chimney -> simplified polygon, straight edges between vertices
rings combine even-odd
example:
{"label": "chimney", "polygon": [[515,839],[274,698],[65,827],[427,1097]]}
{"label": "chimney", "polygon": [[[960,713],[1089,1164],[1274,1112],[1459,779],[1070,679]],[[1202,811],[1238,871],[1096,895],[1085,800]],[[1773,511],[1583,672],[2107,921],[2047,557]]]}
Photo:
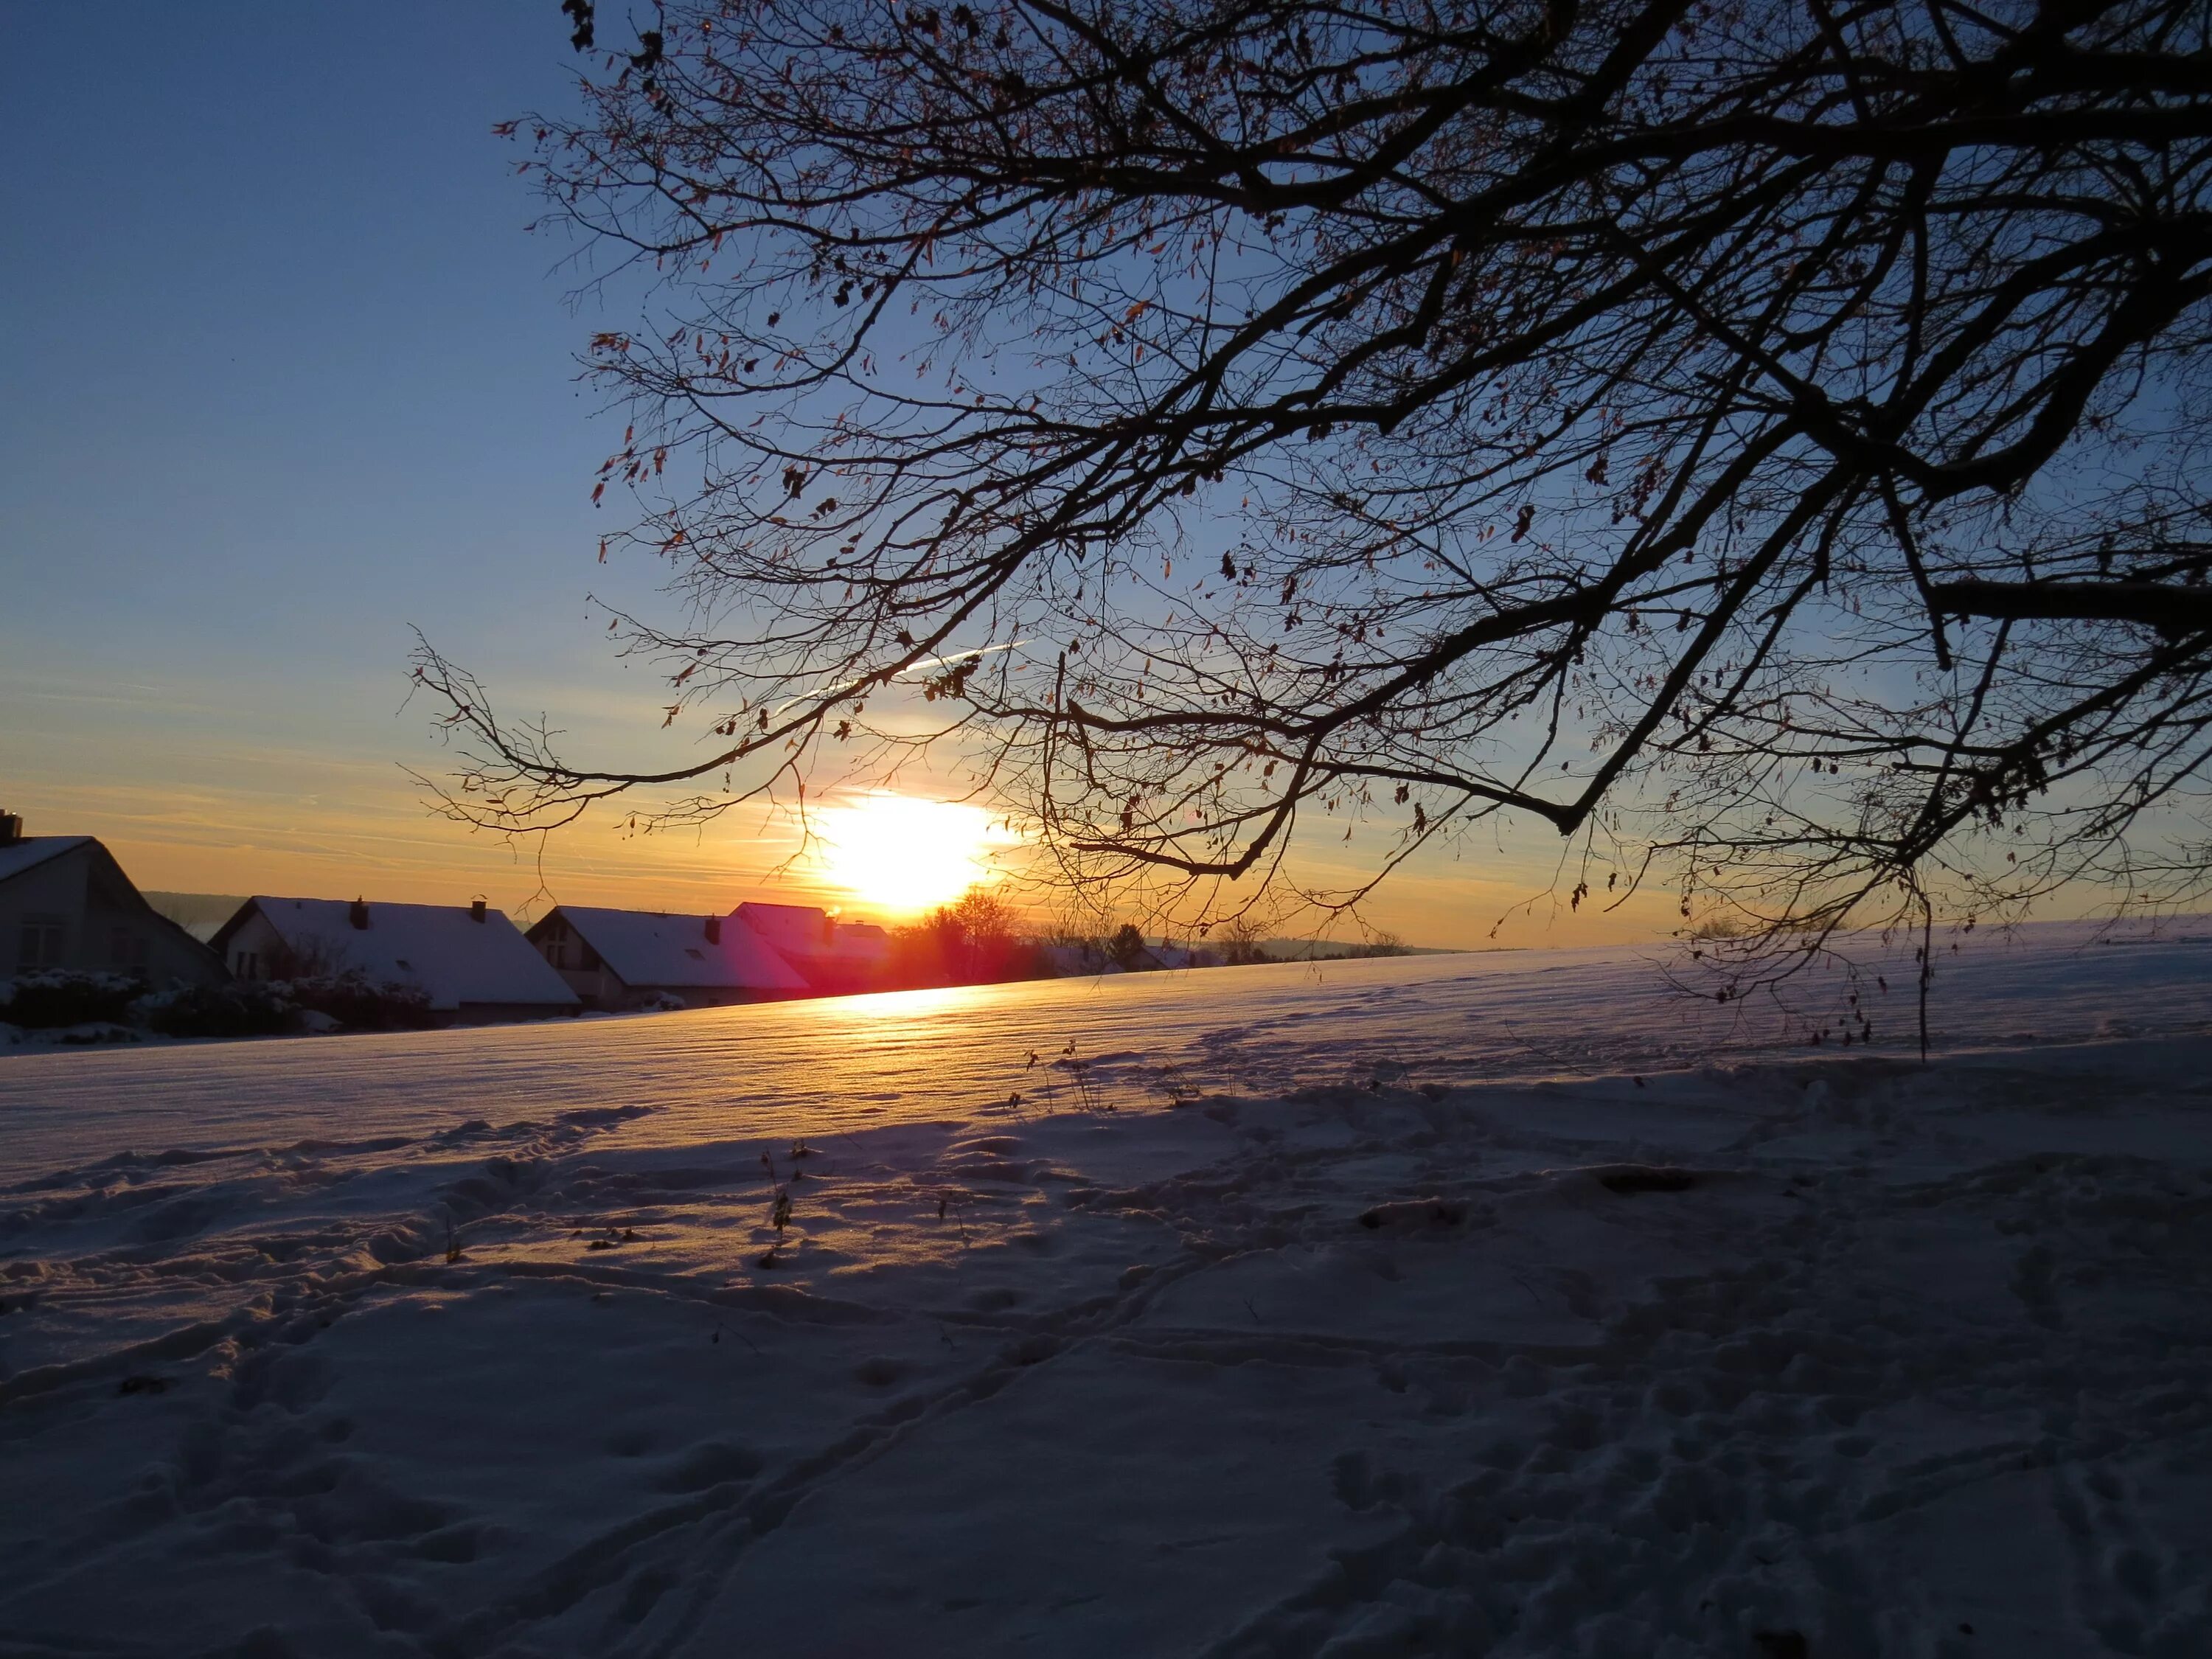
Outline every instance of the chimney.
{"label": "chimney", "polygon": [[12,846],[23,840],[23,821],[20,814],[0,812],[0,847]]}
{"label": "chimney", "polygon": [[708,916],[704,919],[704,932],[706,939],[711,943],[720,943],[721,935],[721,919],[717,916]]}
{"label": "chimney", "polygon": [[471,921],[479,924],[484,923],[487,916],[487,901],[481,896],[472,900],[470,908]]}
{"label": "chimney", "polygon": [[351,927],[356,930],[367,931],[369,927],[368,908],[364,899],[357,897],[350,905],[349,917]]}

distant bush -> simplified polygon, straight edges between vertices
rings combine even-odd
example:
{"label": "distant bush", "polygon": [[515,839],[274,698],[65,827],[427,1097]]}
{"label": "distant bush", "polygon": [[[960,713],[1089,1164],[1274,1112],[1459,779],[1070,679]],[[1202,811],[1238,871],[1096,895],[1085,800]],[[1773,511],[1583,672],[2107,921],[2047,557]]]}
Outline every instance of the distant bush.
{"label": "distant bush", "polygon": [[279,982],[279,988],[295,1007],[323,1015],[349,1030],[392,1030],[426,1029],[435,1024],[427,993],[419,987],[394,982],[374,984],[357,974],[298,978]]}
{"label": "distant bush", "polygon": [[1710,914],[1701,918],[1685,932],[1686,937],[1693,940],[1711,942],[1723,942],[1746,938],[1753,931],[1738,918],[1721,914]]}
{"label": "distant bush", "polygon": [[182,1037],[238,1037],[337,1029],[360,1031],[422,1029],[434,1024],[426,992],[410,985],[372,983],[356,974],[182,988],[141,998],[132,1011],[141,1022],[163,1035]]}
{"label": "distant bush", "polygon": [[276,984],[255,981],[184,987],[140,998],[132,1011],[137,1019],[158,1033],[177,1037],[234,1037],[276,1035],[295,1029],[295,1009]]}
{"label": "distant bush", "polygon": [[35,970],[0,983],[0,1016],[14,1025],[27,1029],[51,1029],[121,1020],[144,988],[143,982],[125,975],[62,969]]}
{"label": "distant bush", "polygon": [[1267,942],[1260,922],[1249,913],[1231,917],[1212,933],[1215,953],[1222,966],[1256,965],[1270,960],[1266,946]]}
{"label": "distant bush", "polygon": [[135,1042],[142,1040],[142,1033],[136,1029],[108,1021],[66,1028],[59,1032],[57,1040],[61,1044],[76,1047]]}

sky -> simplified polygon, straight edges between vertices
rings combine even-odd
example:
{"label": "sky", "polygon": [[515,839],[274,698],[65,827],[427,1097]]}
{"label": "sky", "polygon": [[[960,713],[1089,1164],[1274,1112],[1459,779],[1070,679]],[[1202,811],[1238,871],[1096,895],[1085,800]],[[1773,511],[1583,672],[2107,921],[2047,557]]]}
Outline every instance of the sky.
{"label": "sky", "polygon": [[[589,494],[621,426],[577,376],[576,354],[593,331],[631,320],[618,301],[580,298],[573,246],[526,228],[537,207],[494,123],[566,103],[573,61],[556,0],[305,4],[208,0],[193,7],[10,5],[11,48],[0,60],[0,808],[25,814],[30,832],[99,835],[143,889],[460,902],[477,895],[518,914],[562,901],[708,912],[750,897],[840,902],[818,875],[779,871],[794,848],[788,828],[735,814],[701,830],[636,837],[607,814],[540,845],[514,846],[434,817],[413,778],[451,764],[406,680],[414,629],[479,674],[504,708],[547,711],[576,753],[612,757],[651,738],[667,696],[650,668],[616,660],[590,597],[650,603],[650,571],[598,563],[599,537],[621,525],[619,501],[595,511]],[[1545,895],[1559,843],[1527,835],[1426,855],[1368,906],[1369,921],[1422,945],[1592,944],[1651,934],[1674,919],[1661,899],[1619,917],[1575,915]],[[1348,875],[1375,848],[1317,848],[1307,873]]]}

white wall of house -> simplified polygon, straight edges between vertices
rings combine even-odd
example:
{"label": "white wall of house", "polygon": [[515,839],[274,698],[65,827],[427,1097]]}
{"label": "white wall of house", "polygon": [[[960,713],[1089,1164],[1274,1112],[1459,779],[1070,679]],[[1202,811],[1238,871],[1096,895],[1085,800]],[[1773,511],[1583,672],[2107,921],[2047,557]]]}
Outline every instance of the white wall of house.
{"label": "white wall of house", "polygon": [[526,936],[573,991],[589,1006],[601,1010],[623,1007],[628,988],[607,969],[591,948],[556,912],[529,930]]}
{"label": "white wall of house", "polygon": [[234,977],[241,980],[264,981],[285,976],[289,957],[283,939],[264,916],[256,910],[226,943],[226,963]]}

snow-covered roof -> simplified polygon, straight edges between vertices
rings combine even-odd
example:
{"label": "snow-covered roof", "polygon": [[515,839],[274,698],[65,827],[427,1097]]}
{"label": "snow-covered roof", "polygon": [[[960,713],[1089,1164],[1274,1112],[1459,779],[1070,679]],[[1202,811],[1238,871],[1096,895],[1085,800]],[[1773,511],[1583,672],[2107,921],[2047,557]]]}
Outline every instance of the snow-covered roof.
{"label": "snow-covered roof", "polygon": [[873,923],[839,921],[817,907],[746,902],[730,913],[732,920],[748,923],[758,936],[790,962],[821,969],[845,971],[880,967],[889,957],[891,941],[887,930]]}
{"label": "snow-covered roof", "polygon": [[46,836],[25,837],[0,848],[0,882],[4,882],[59,854],[91,842],[94,838],[83,836]]}
{"label": "snow-covered roof", "polygon": [[879,925],[870,923],[847,923],[840,921],[835,927],[832,947],[833,954],[840,957],[876,963],[887,957],[891,948],[889,932]]}
{"label": "snow-covered roof", "polygon": [[467,907],[375,902],[367,903],[368,928],[354,927],[349,902],[254,896],[216,936],[217,948],[257,909],[304,963],[318,972],[357,972],[373,981],[409,983],[423,988],[434,1010],[450,1010],[465,1004],[580,1006],[575,994],[501,912],[489,909],[479,922]]}
{"label": "snow-covered roof", "polygon": [[744,921],[778,951],[811,956],[823,954],[830,949],[834,924],[825,911],[817,907],[746,901],[731,912],[732,918]]}
{"label": "snow-covered roof", "polygon": [[[717,918],[563,905],[556,911],[627,986],[805,991],[808,982],[743,920],[734,915]],[[719,941],[707,938],[707,922],[718,922]]]}

